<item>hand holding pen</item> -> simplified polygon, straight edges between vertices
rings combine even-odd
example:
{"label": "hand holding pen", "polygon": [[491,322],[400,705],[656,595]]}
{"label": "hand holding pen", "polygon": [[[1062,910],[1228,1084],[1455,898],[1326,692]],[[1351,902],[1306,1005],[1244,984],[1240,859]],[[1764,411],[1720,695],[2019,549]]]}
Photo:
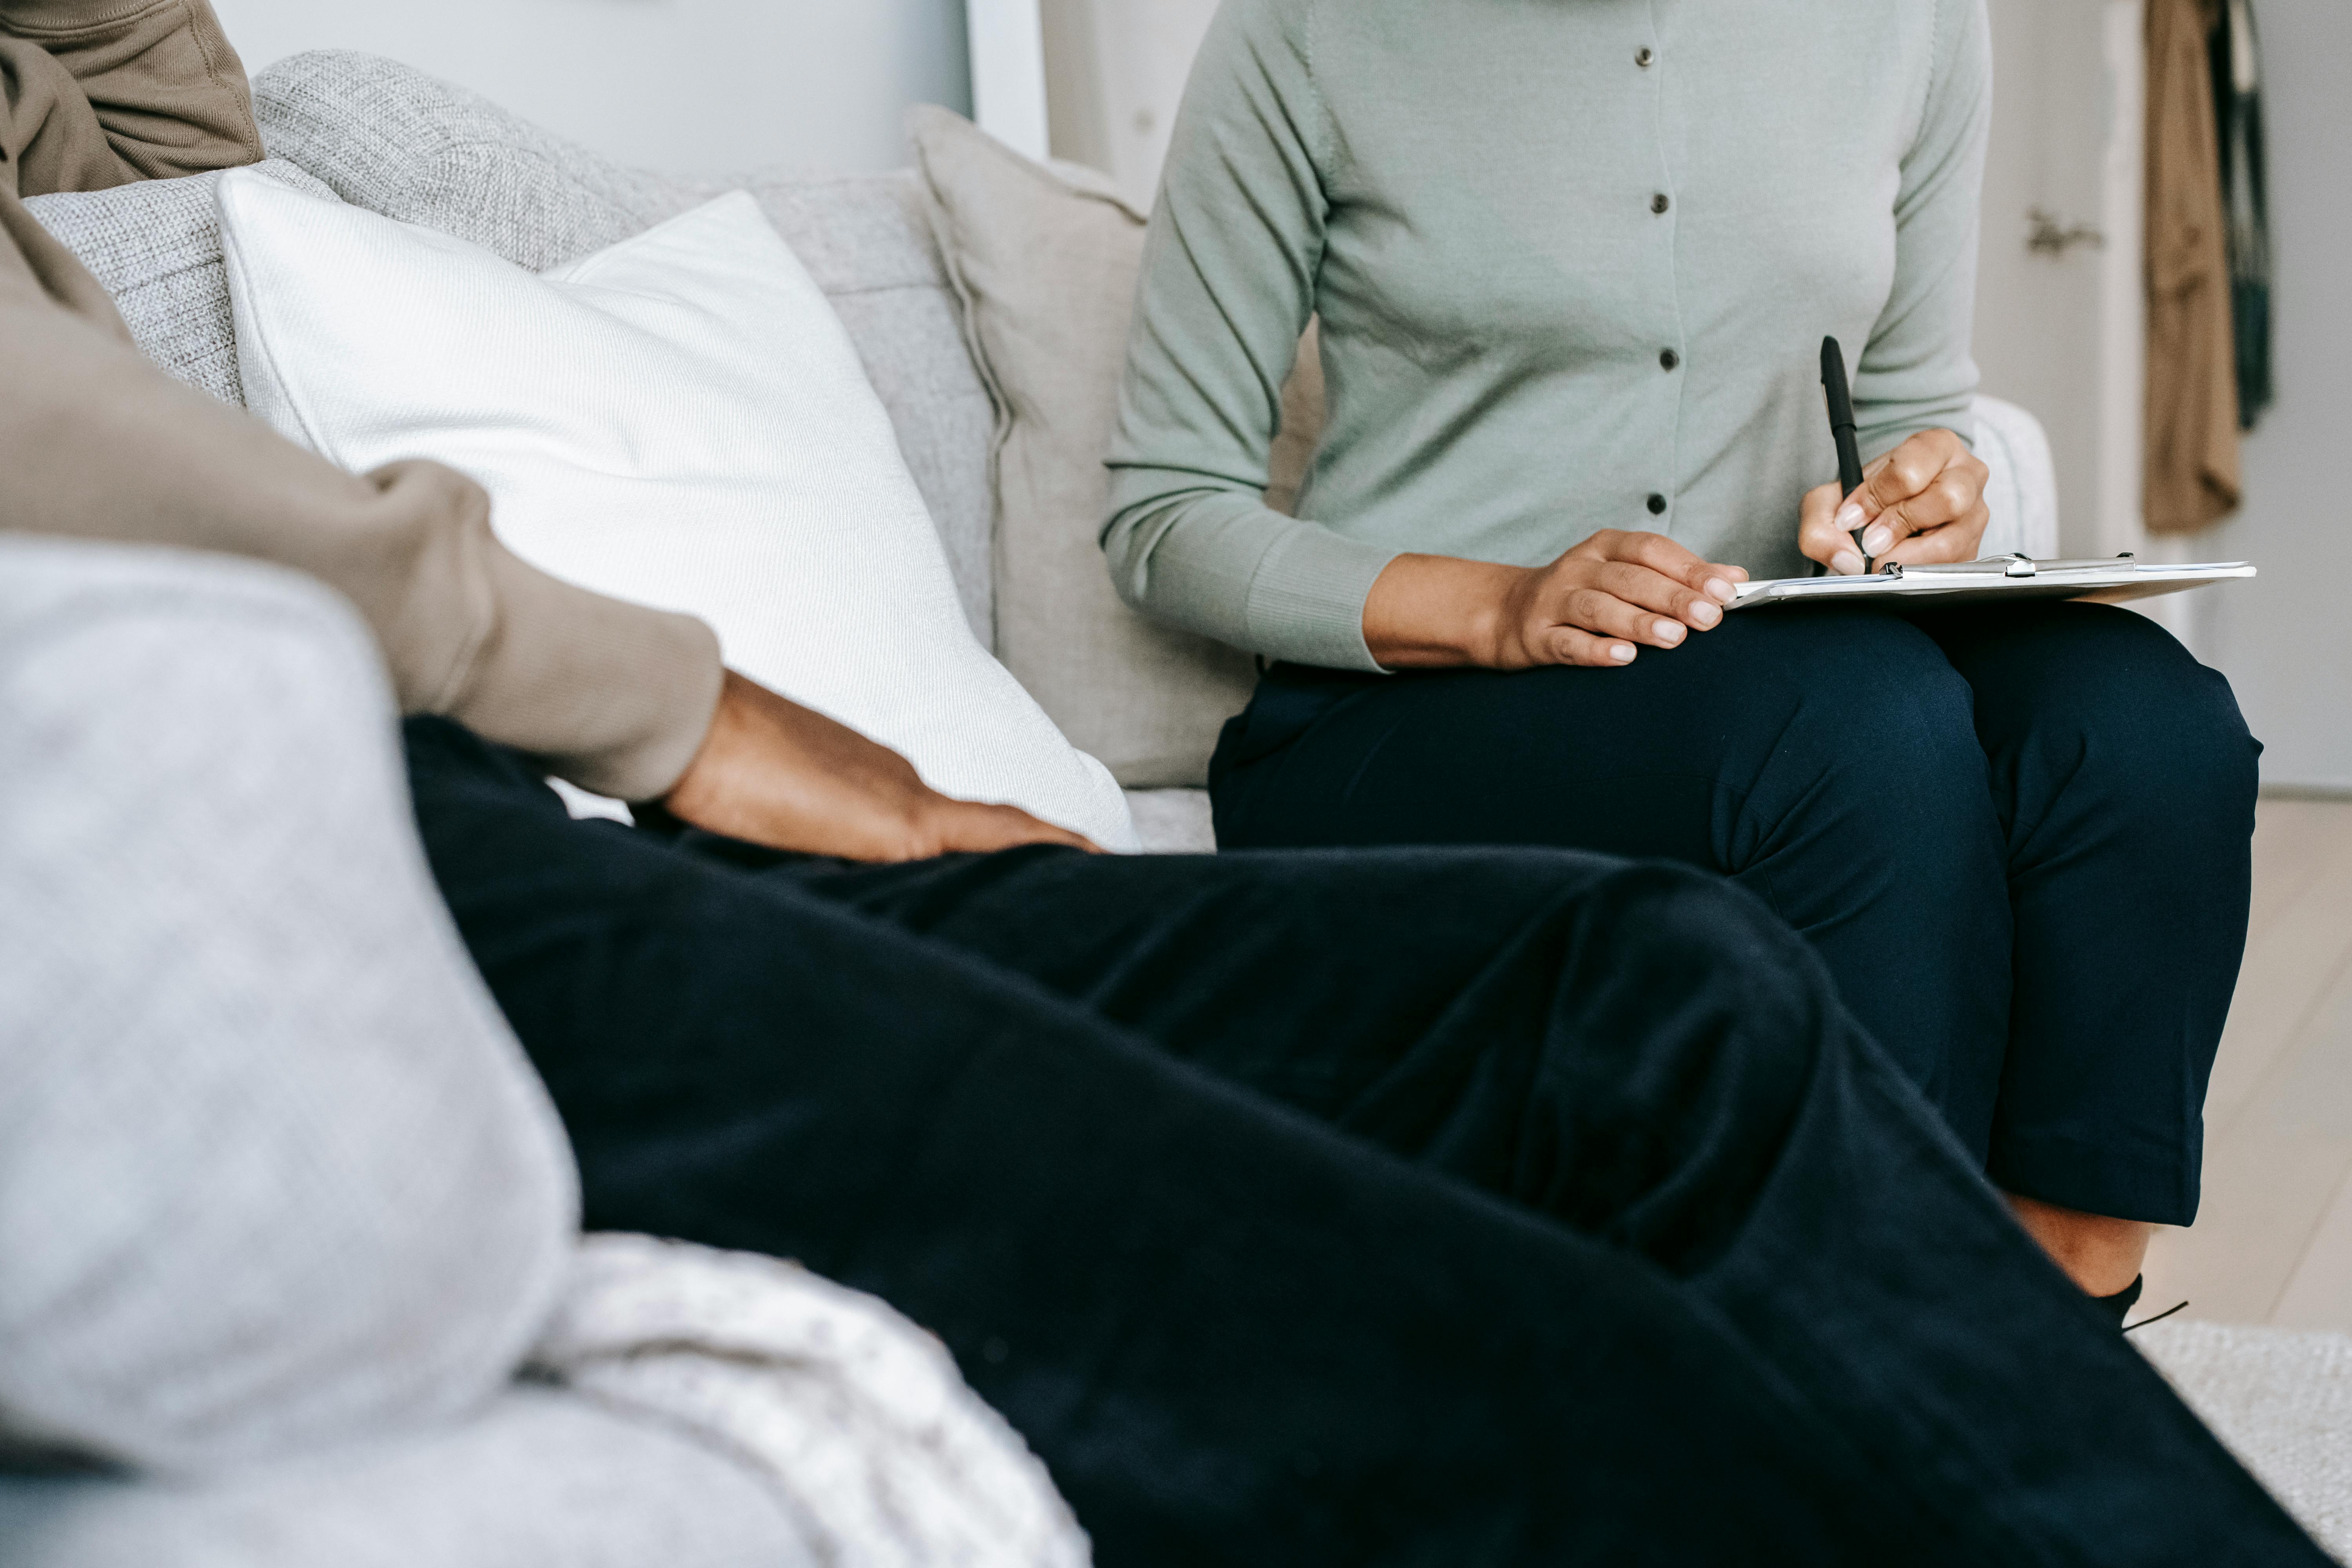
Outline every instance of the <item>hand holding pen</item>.
{"label": "hand holding pen", "polygon": [[1990,471],[1953,430],[1937,427],[1920,431],[1865,467],[1861,463],[1843,352],[1836,339],[1826,338],[1822,349],[1822,376],[1841,468],[1840,480],[1818,487],[1803,498],[1799,544],[1803,554],[1840,574],[1858,574],[1895,561],[1907,565],[1976,559],[1989,519],[1983,497]]}

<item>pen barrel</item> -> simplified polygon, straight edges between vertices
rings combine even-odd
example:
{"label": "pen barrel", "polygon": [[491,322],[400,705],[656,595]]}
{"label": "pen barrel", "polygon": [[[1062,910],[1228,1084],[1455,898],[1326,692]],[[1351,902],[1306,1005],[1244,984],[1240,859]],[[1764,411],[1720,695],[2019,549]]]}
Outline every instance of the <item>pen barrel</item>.
{"label": "pen barrel", "polygon": [[1849,496],[1864,483],[1863,467],[1860,457],[1855,426],[1850,423],[1832,426],[1832,434],[1836,450],[1842,495]]}
{"label": "pen barrel", "polygon": [[1850,496],[1864,482],[1856,434],[1856,419],[1853,412],[1845,360],[1839,342],[1832,336],[1823,338],[1821,352],[1821,378],[1838,462],[1842,496]]}

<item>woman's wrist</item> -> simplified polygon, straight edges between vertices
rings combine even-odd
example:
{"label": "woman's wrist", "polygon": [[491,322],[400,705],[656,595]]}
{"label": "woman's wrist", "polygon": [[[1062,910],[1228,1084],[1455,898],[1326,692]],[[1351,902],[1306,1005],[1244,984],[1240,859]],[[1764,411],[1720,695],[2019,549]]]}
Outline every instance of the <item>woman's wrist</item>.
{"label": "woman's wrist", "polygon": [[1503,656],[1514,625],[1510,605],[1533,573],[1528,569],[1449,557],[1407,553],[1393,560],[1375,582],[1364,605],[1363,626],[1367,647],[1382,668],[1501,667],[1508,662]]}

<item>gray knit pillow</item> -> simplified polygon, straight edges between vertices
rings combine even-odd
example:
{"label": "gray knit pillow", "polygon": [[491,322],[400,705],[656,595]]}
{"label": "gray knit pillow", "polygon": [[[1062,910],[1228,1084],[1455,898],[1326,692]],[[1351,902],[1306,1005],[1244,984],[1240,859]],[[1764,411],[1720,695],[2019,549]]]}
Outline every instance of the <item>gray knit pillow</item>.
{"label": "gray knit pillow", "polygon": [[[39,222],[77,255],[111,295],[142,352],[175,377],[231,404],[242,403],[215,192],[217,172],[173,179],[136,183],[99,192],[31,197],[25,205]],[[298,189],[331,196],[325,184],[289,162],[272,159],[258,166],[263,174]]]}
{"label": "gray knit pillow", "polygon": [[405,796],[390,694],[364,631],[346,605],[307,578],[226,557],[0,535],[0,1437],[174,1471],[206,1471],[437,1421],[471,1408],[508,1379],[560,1289],[576,1223],[576,1178],[552,1108],[467,958],[425,867]]}

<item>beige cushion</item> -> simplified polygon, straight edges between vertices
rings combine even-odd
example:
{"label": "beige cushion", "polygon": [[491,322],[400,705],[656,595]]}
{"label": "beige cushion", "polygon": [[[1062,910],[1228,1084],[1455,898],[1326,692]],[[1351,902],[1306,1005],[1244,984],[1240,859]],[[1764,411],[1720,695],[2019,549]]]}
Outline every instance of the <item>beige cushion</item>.
{"label": "beige cushion", "polygon": [[1103,760],[1128,787],[1199,786],[1221,723],[1245,704],[1255,676],[1247,654],[1143,619],[1117,598],[1097,541],[1108,509],[1106,457],[1112,433],[1143,239],[1143,220],[1087,171],[1030,162],[945,110],[919,109],[909,124],[941,251],[963,303],[968,343],[996,405],[996,653],[1077,747]]}

